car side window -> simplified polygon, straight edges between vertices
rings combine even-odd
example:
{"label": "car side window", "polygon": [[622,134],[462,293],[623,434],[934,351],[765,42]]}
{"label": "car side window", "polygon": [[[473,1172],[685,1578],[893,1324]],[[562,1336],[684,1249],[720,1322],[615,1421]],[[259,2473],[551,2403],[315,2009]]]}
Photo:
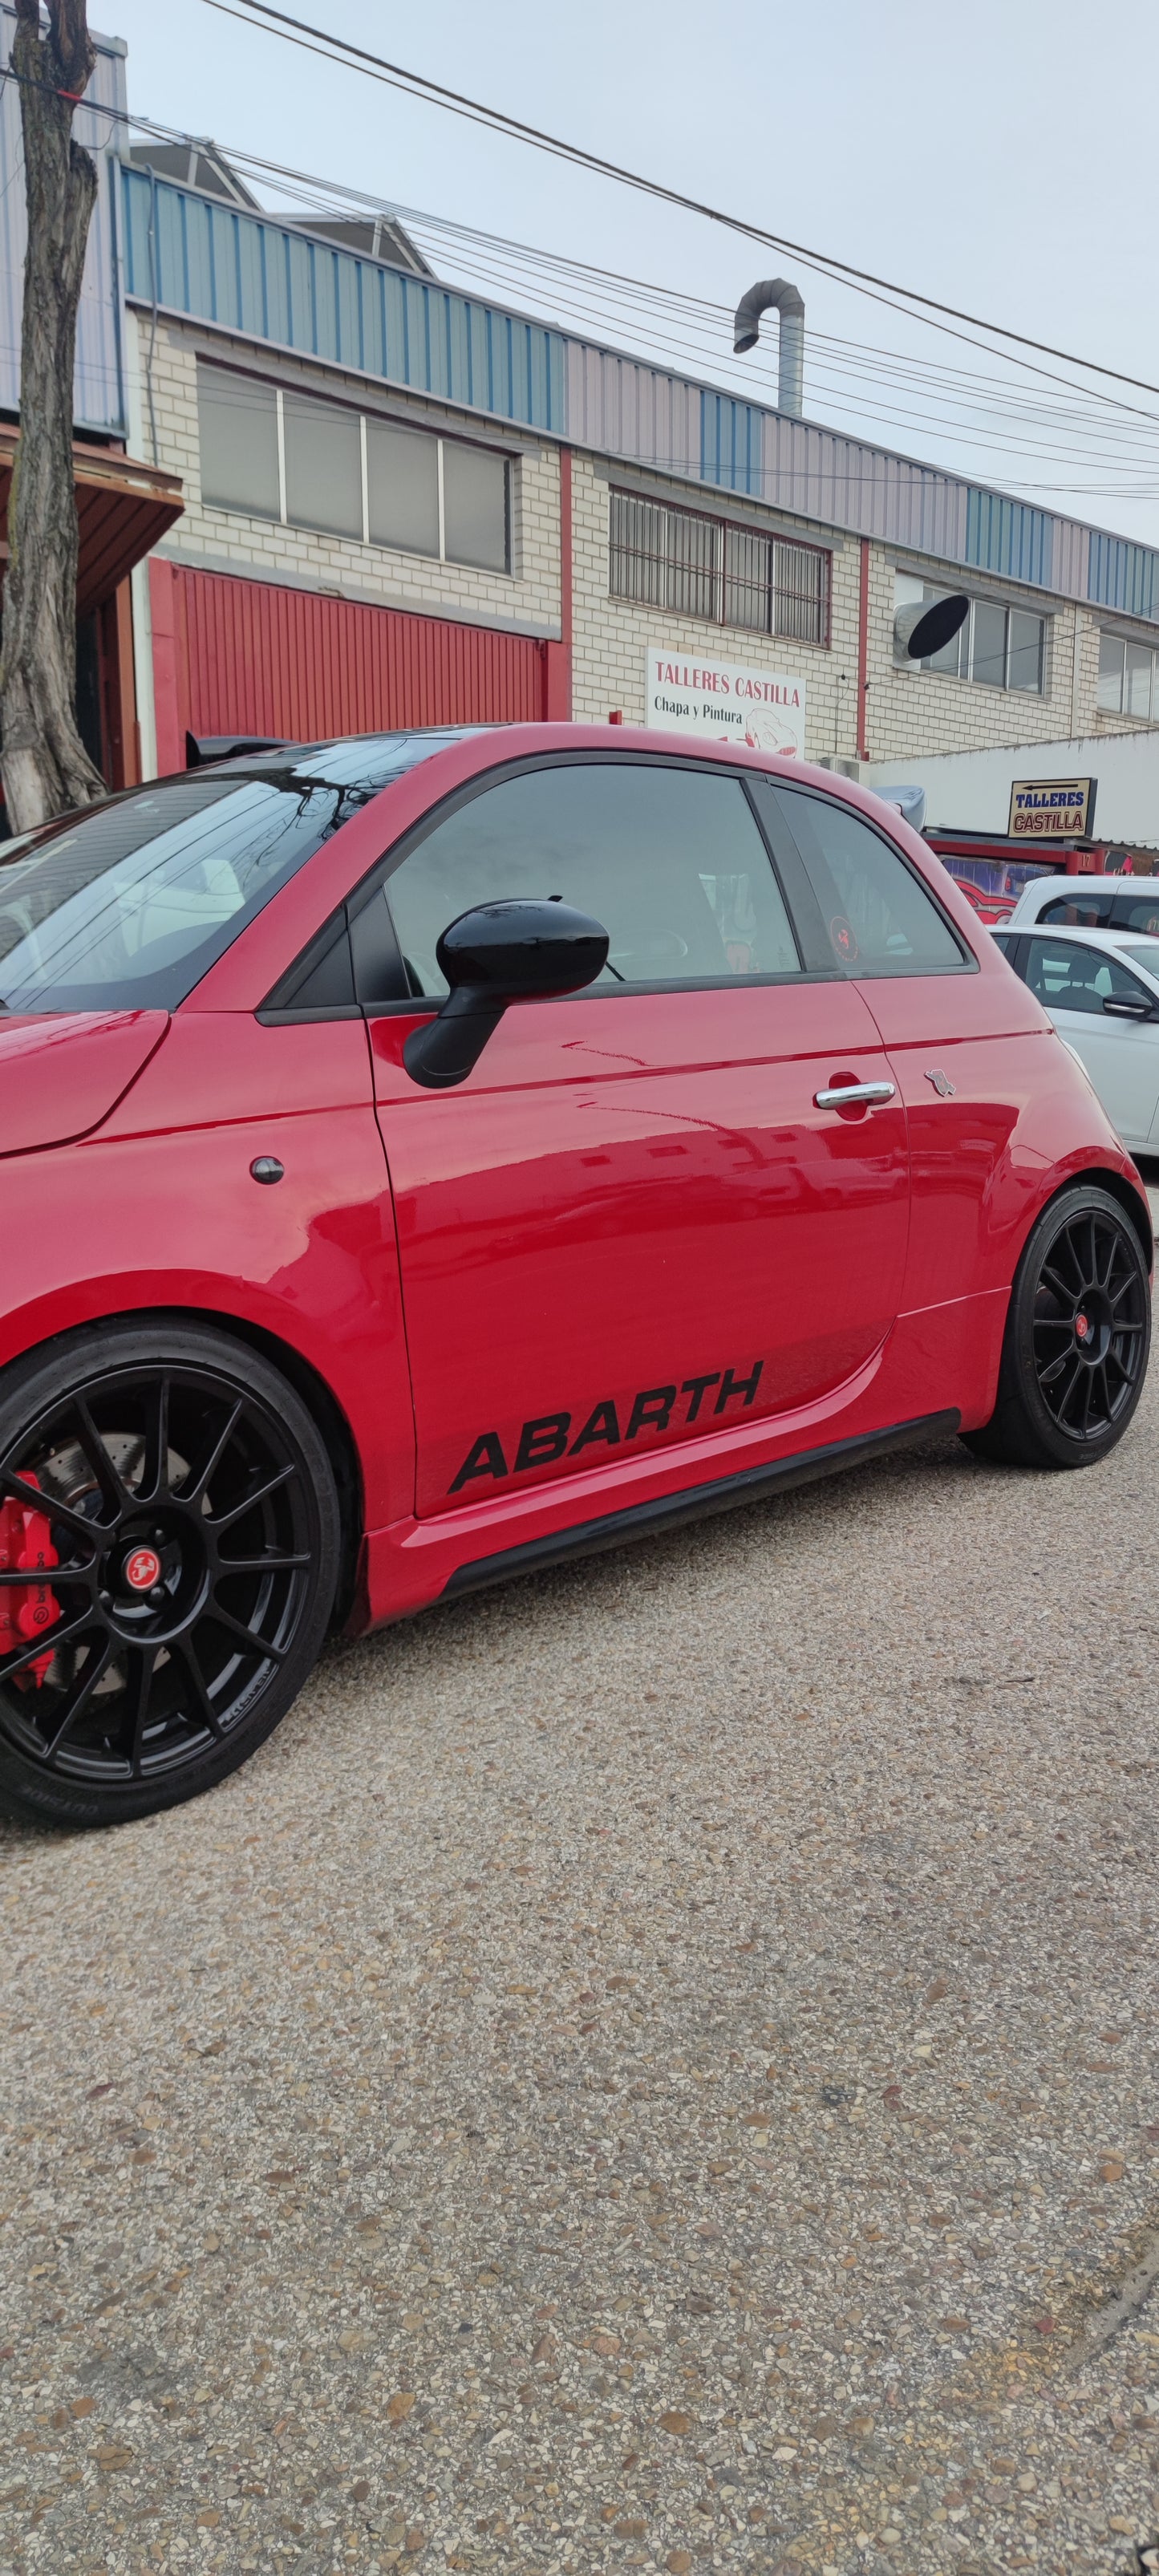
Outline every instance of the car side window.
{"label": "car side window", "polygon": [[1114,903],[1112,897],[1076,896],[1073,888],[1069,893],[1057,897],[1043,908],[1037,918],[1044,924],[1057,924],[1071,927],[1096,928],[1110,926]]}
{"label": "car side window", "polygon": [[1145,895],[1120,896],[1113,898],[1111,910],[1114,926],[1153,936],[1159,937],[1159,888]]}
{"label": "car side window", "polygon": [[1116,996],[1152,1003],[1152,997],[1136,978],[1103,950],[1060,940],[1040,938],[1028,941],[1029,955],[1026,973],[1027,985],[1045,1007],[1102,1016],[1104,999]]}
{"label": "car side window", "polygon": [[853,978],[886,977],[954,971],[971,962],[932,897],[892,844],[849,806],[840,801],[778,784],[775,797],[791,832],[820,906],[835,960]]}
{"label": "car side window", "polygon": [[441,998],[448,989],[436,959],[437,939],[450,922],[475,905],[511,898],[560,898],[599,920],[609,933],[609,962],[597,980],[598,989],[616,990],[626,985],[699,985],[742,978],[796,975],[803,969],[790,920],[765,844],[739,779],[656,763],[596,760],[522,771],[484,789],[437,823],[386,879],[385,892],[412,994]]}

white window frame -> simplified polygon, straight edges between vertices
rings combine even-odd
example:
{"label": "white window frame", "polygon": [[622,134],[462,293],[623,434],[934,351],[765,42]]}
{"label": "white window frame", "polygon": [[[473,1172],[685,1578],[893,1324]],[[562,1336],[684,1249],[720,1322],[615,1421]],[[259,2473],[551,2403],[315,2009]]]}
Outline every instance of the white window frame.
{"label": "white window frame", "polygon": [[[1159,644],[1149,643],[1145,638],[1108,627],[1099,627],[1099,668],[1096,680],[1096,707],[1098,713],[1118,715],[1134,726],[1159,726]],[[1125,706],[1126,686],[1126,650],[1132,647],[1151,656],[1151,679],[1149,713],[1144,716],[1135,715]],[[1119,698],[1117,706],[1109,707],[1102,701],[1101,690],[1103,675],[1101,666],[1104,641],[1112,643],[1118,648],[1120,657]]]}
{"label": "white window frame", "polygon": [[[361,539],[352,536],[343,541],[374,547],[377,552],[409,554],[412,550],[397,544],[387,545],[370,535],[369,518],[368,425],[373,421],[391,427],[413,430],[434,439],[436,450],[439,551],[437,557],[414,550],[416,560],[451,565],[458,571],[497,572],[499,568],[467,565],[446,554],[446,525],[444,475],[444,446],[481,446],[483,442],[453,439],[449,441],[420,423],[401,420],[395,416],[359,411],[361,499]],[[262,524],[297,528],[309,533],[309,523],[287,517],[286,445],[284,400],[286,392],[348,415],[353,406],[330,403],[306,387],[286,387],[274,386],[277,449],[278,515]],[[513,579],[511,456],[488,446],[487,453],[500,455],[505,477],[504,528],[506,562],[499,577]],[[239,506],[218,500],[204,499],[202,507],[222,510],[236,517],[254,516]],[[226,377],[239,371],[214,367],[213,374]],[[330,535],[334,532],[317,530],[318,535]]]}
{"label": "white window frame", "polygon": [[[899,662],[896,667],[993,691],[997,695],[1045,699],[1050,695],[1048,662],[1050,615],[1028,604],[984,593],[970,593],[969,613],[955,640],[959,649],[959,665],[956,671],[927,659],[914,663]],[[991,607],[1001,611],[1005,619],[1004,665],[1001,681],[981,680],[974,673],[974,608]],[[1010,682],[1011,618],[1016,613],[1036,621],[1040,630],[1040,683],[1037,690],[1014,688]],[[895,583],[905,582],[913,586],[915,604],[919,599],[929,605],[952,594],[948,588],[896,567]],[[904,604],[895,591],[895,609]]]}

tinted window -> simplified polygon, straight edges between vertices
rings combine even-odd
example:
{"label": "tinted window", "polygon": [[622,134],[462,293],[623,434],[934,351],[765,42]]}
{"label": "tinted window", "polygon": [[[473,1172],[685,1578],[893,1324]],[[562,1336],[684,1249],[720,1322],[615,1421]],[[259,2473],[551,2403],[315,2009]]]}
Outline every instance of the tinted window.
{"label": "tinted window", "polygon": [[1108,926],[1112,919],[1113,899],[1109,894],[1084,896],[1076,895],[1073,890],[1046,904],[1037,917],[1043,923],[1058,923],[1066,926],[1091,928]]}
{"label": "tinted window", "polygon": [[1100,639],[1099,668],[1097,702],[1100,709],[1120,712],[1122,707],[1125,645],[1122,639],[1102,632]]}
{"label": "tinted window", "polygon": [[1148,718],[1151,713],[1151,688],[1153,657],[1150,650],[1127,642],[1125,654],[1124,712],[1142,719]]}
{"label": "tinted window", "polygon": [[972,651],[971,676],[975,682],[999,688],[1006,686],[1006,611],[993,603],[975,600],[972,613]]}
{"label": "tinted window", "polygon": [[1101,950],[1067,942],[1039,938],[1028,941],[1029,955],[1025,981],[1046,1008],[1103,1016],[1103,999],[1114,994],[1154,1002],[1136,977]]}
{"label": "tinted window", "polygon": [[1112,901],[1111,916],[1114,926],[1159,937],[1159,883],[1146,894],[1136,894],[1129,897],[1117,896]]}
{"label": "tinted window", "polygon": [[280,513],[276,390],[272,386],[199,364],[197,378],[202,498],[205,502],[276,519]]}
{"label": "tinted window", "polygon": [[15,1013],[176,1006],[272,896],[362,804],[392,777],[441,746],[448,735],[367,737],[257,764],[193,773],[102,803],[27,840],[0,846],[0,1007]]}
{"label": "tinted window", "polygon": [[933,900],[890,843],[843,802],[777,786],[777,798],[816,893],[835,958],[853,977],[892,976],[943,971],[961,967],[964,953]]}
{"label": "tinted window", "polygon": [[442,929],[475,904],[508,898],[558,896],[598,919],[610,934],[609,963],[598,982],[613,989],[626,983],[703,983],[738,976],[797,973],[801,966],[788,918],[764,845],[739,781],[695,771],[598,762],[522,773],[483,791],[437,826],[388,879],[386,892],[413,992],[442,996],[447,988],[434,956]]}
{"label": "tinted window", "polygon": [[358,414],[285,392],[283,396],[283,425],[285,460],[286,517],[289,523],[361,539],[363,522],[360,424]]}
{"label": "tinted window", "polygon": [[1159,947],[1153,946],[1148,942],[1141,941],[1139,945],[1125,952],[1152,977],[1159,977]]}
{"label": "tinted window", "polygon": [[479,449],[443,442],[445,556],[449,561],[506,572],[508,560],[507,527],[507,468],[505,458]]}
{"label": "tinted window", "polygon": [[434,438],[369,419],[366,424],[369,531],[371,541],[403,550],[439,556],[438,443]]}
{"label": "tinted window", "polygon": [[1043,682],[1043,621],[1022,611],[1010,610],[1009,617],[1008,685],[1010,689],[1041,693]]}

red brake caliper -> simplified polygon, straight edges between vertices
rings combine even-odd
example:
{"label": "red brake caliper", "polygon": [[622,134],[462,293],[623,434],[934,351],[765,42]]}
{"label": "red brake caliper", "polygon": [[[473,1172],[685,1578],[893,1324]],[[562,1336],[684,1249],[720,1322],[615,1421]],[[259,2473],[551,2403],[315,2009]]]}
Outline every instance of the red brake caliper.
{"label": "red brake caliper", "polygon": [[[60,1561],[51,1542],[51,1524],[47,1515],[10,1498],[0,1503],[0,1570],[28,1571],[30,1579],[26,1586],[0,1586],[0,1656],[23,1647],[60,1618],[60,1605],[43,1575]],[[51,1646],[12,1677],[17,1686],[41,1687],[54,1657]],[[38,1486],[36,1475],[27,1472],[21,1479],[28,1486]]]}

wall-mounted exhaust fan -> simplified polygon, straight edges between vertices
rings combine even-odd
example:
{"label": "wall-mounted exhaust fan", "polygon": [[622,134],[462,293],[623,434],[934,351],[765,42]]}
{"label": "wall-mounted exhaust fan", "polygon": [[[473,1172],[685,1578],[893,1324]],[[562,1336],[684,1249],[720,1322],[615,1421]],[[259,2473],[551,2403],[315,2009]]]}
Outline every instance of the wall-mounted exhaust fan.
{"label": "wall-mounted exhaust fan", "polygon": [[969,614],[970,600],[966,594],[950,594],[935,599],[908,604],[898,609],[894,622],[895,651],[899,659],[917,662],[937,654],[959,631]]}

